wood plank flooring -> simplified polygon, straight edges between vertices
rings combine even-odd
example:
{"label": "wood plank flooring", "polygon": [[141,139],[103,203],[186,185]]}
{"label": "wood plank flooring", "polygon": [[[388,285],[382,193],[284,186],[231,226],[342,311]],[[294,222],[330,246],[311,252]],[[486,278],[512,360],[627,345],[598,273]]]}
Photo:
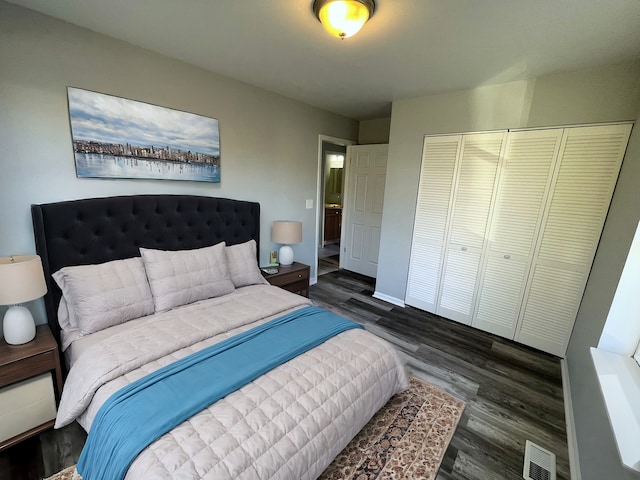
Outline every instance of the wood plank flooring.
{"label": "wood plank flooring", "polygon": [[[366,329],[392,342],[406,361],[409,373],[435,385],[465,401],[466,409],[446,454],[438,476],[438,480],[488,480],[521,479],[525,440],[529,439],[557,455],[558,480],[570,480],[559,359],[480,331],[410,307],[401,308],[373,298],[374,282],[369,278],[341,270],[320,276],[317,284],[311,287],[310,296],[314,302],[364,325]],[[0,453],[0,480],[39,480],[75,463],[86,437],[82,429],[75,423],[61,430],[51,430]]]}
{"label": "wood plank flooring", "polygon": [[411,307],[401,308],[373,298],[374,280],[367,277],[341,270],[320,276],[317,284],[311,287],[310,297],[315,303],[360,323],[368,330],[392,342],[406,361],[409,373],[433,384],[465,401],[465,411],[441,466],[437,479],[492,480],[522,479],[525,440],[529,440],[556,454],[557,479],[570,480],[560,365],[558,358],[510,341]]}

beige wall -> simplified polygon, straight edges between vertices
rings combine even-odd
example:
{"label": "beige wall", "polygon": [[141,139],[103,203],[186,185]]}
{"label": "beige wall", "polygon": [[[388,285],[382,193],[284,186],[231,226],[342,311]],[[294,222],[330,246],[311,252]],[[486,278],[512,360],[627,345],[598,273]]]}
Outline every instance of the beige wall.
{"label": "beige wall", "polygon": [[[376,292],[402,302],[405,295],[413,222],[421,160],[422,141],[425,134],[451,133],[500,129],[606,122],[638,119],[640,110],[640,63],[610,66],[543,77],[529,82],[516,82],[441,95],[393,102],[389,155]],[[640,213],[640,134],[637,126],[633,132],[601,240],[567,353],[567,357],[582,474],[583,479],[617,478],[621,479],[638,478],[622,467],[617,454],[592,365],[588,353],[588,347],[597,344]]]}
{"label": "beige wall", "polygon": [[[30,204],[88,197],[143,193],[169,193],[217,196],[258,201],[262,206],[261,257],[265,263],[271,248],[270,229],[272,219],[281,218],[303,221],[303,243],[294,246],[296,258],[311,265],[315,257],[318,139],[320,134],[356,140],[358,129],[357,122],[188,65],[22,8],[0,1],[0,168],[0,255],[35,252],[29,208]],[[221,184],[179,181],[145,180],[76,179],[70,132],[66,92],[68,85],[213,117],[219,120],[221,151]],[[305,199],[314,199],[314,209],[305,209]],[[45,320],[41,311],[38,321]]]}
{"label": "beige wall", "polygon": [[389,142],[390,127],[391,119],[390,117],[386,118],[381,118],[361,121],[359,127],[358,140],[358,144],[362,145],[369,144],[384,144]]}

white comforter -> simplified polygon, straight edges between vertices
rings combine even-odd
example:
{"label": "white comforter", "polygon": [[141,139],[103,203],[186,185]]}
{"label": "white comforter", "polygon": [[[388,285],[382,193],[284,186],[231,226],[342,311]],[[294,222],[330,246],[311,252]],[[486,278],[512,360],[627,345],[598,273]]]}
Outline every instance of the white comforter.
{"label": "white comforter", "polygon": [[[266,374],[197,414],[157,440],[138,456],[128,471],[127,479],[175,478],[194,479],[315,479],[374,414],[393,394],[408,388],[408,379],[394,349],[384,341],[366,331],[355,329],[343,333]],[[236,290],[231,294],[129,322],[77,341],[72,350],[74,359],[64,388],[55,427],[66,425],[76,419],[88,432],[99,408],[110,395],[123,386],[177,359],[309,303],[307,299],[268,285],[256,285]]]}

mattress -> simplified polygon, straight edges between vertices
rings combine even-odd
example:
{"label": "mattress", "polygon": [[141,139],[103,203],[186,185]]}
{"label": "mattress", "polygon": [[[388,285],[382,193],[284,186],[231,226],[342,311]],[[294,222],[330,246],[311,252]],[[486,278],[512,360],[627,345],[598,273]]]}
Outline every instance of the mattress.
{"label": "mattress", "polygon": [[[205,409],[158,439],[142,452],[130,467],[126,478],[281,479],[312,479],[317,477],[377,411],[396,393],[408,388],[408,379],[398,355],[387,342],[364,330],[353,329],[336,336],[317,347],[283,364]],[[88,432],[101,405],[118,389],[178,359],[310,303],[308,299],[269,285],[253,285],[237,289],[233,293],[127,322],[77,340],[67,352],[70,369],[59,408],[56,425],[60,427],[77,420]]]}

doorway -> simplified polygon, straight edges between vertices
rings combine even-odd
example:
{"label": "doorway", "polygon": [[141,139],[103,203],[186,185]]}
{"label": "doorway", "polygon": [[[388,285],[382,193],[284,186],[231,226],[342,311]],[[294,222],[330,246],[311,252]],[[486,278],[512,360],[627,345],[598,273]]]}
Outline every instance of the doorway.
{"label": "doorway", "polygon": [[322,141],[321,148],[321,195],[322,201],[320,211],[320,237],[318,243],[318,276],[340,269],[340,249],[344,184],[344,169],[346,153],[346,146],[333,143],[329,141]]}

